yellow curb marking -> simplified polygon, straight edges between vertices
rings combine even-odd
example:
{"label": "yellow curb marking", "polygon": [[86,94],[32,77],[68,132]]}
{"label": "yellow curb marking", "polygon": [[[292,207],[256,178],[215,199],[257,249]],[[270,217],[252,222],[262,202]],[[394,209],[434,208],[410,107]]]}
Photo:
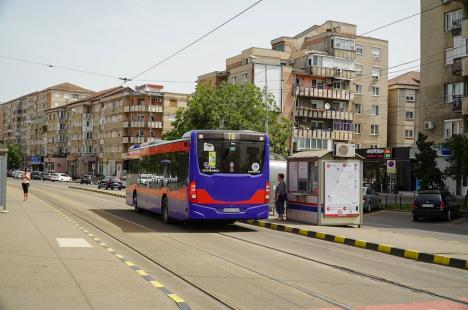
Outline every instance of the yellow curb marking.
{"label": "yellow curb marking", "polygon": [[450,261],[450,257],[443,256],[437,255],[435,255],[434,258],[433,262],[437,264],[448,265],[449,265]]}
{"label": "yellow curb marking", "polygon": [[149,282],[154,286],[158,288],[163,288],[164,286],[163,284],[158,281],[154,280]]}
{"label": "yellow curb marking", "polygon": [[363,240],[356,240],[355,242],[355,246],[362,248],[365,248],[366,246],[366,244],[367,242]]}
{"label": "yellow curb marking", "polygon": [[319,232],[318,232],[317,231],[316,236],[318,239],[323,239],[321,240],[325,239],[325,235],[327,234]]}
{"label": "yellow curb marking", "polygon": [[345,237],[339,236],[335,236],[334,241],[338,243],[344,244],[345,240]]}
{"label": "yellow curb marking", "polygon": [[308,230],[302,229],[300,229],[299,232],[300,235],[307,236],[308,232]]}
{"label": "yellow curb marking", "polygon": [[391,249],[392,247],[388,245],[384,244],[379,244],[378,247],[378,251],[381,252],[389,254],[391,251]]}
{"label": "yellow curb marking", "polygon": [[413,259],[414,260],[418,260],[419,256],[419,252],[417,251],[412,250],[408,249],[406,249],[404,253],[404,257],[407,258]]}
{"label": "yellow curb marking", "polygon": [[169,294],[167,295],[177,303],[181,303],[185,301],[176,294]]}

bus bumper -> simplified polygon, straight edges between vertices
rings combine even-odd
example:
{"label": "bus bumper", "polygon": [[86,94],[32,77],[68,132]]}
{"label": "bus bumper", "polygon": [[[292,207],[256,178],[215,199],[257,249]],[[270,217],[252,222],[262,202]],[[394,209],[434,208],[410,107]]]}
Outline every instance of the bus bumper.
{"label": "bus bumper", "polygon": [[268,204],[256,205],[252,206],[240,205],[218,205],[214,206],[195,204],[191,204],[189,208],[190,208],[190,213],[189,220],[236,220],[259,219],[267,219],[269,212],[269,208]]}

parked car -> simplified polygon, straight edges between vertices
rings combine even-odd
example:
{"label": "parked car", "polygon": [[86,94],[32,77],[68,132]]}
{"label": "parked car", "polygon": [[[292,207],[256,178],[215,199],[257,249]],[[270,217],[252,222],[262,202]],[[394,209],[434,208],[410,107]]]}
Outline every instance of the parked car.
{"label": "parked car", "polygon": [[34,180],[40,180],[41,178],[41,172],[39,171],[32,171],[31,174],[31,179]]}
{"label": "parked car", "polygon": [[12,172],[12,175],[14,179],[20,179],[22,177],[23,173],[24,172],[20,170],[16,170]]}
{"label": "parked car", "polygon": [[72,178],[66,174],[62,173],[54,173],[50,176],[50,180],[54,182],[56,181],[63,182],[71,182],[72,180]]}
{"label": "parked car", "polygon": [[122,188],[126,188],[127,184],[127,177],[125,176],[121,176],[120,179],[122,184]]}
{"label": "parked car", "polygon": [[107,176],[99,181],[98,180],[97,188],[99,189],[103,188],[107,190],[108,189],[114,189],[116,188],[120,190],[123,188],[122,182],[119,177],[115,176]]}
{"label": "parked car", "polygon": [[90,175],[85,175],[81,177],[80,184],[87,184],[92,185],[96,183],[96,178],[94,176]]}
{"label": "parked car", "polygon": [[370,212],[373,210],[380,209],[381,207],[381,199],[372,187],[363,187],[363,210],[366,212]]}
{"label": "parked car", "polygon": [[459,210],[455,197],[448,192],[444,191],[433,190],[431,191],[422,191],[418,193],[414,200],[412,207],[412,212],[413,220],[417,221],[421,218],[441,218],[450,221],[453,217],[458,215]]}
{"label": "parked car", "polygon": [[41,179],[44,181],[50,181],[50,180],[52,173],[46,172],[41,172]]}

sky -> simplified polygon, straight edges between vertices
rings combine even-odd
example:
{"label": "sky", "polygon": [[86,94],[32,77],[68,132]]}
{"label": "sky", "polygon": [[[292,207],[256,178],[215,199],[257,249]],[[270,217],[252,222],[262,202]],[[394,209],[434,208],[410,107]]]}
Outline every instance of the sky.
{"label": "sky", "polygon": [[[151,0],[86,0],[74,1],[52,0],[0,0],[0,55],[102,73],[118,77],[130,77],[146,69],[188,44],[254,3],[257,0],[179,0],[173,1]],[[217,70],[225,70],[225,59],[235,55],[252,46],[270,48],[270,41],[281,36],[292,36],[312,26],[328,20],[335,20],[356,24],[358,35],[420,11],[420,0],[399,0],[387,1],[365,0],[263,0],[262,2],[236,19],[182,53],[143,75],[139,79],[160,81],[166,91],[192,93],[198,75]],[[96,91],[122,84],[118,79],[91,75],[7,60],[0,58],[0,102],[4,102],[25,94],[64,82],[69,82]],[[389,67],[419,58],[419,20],[417,16],[368,35],[389,41]],[[418,64],[413,63],[397,69],[409,68]],[[146,82],[129,82],[132,87]]]}

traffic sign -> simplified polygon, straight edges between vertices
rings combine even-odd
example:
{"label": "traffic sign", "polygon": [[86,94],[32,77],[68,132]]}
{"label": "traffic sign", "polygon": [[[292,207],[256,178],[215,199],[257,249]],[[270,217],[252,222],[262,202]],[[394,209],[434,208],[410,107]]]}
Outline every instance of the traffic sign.
{"label": "traffic sign", "polygon": [[394,160],[387,160],[387,173],[390,174],[395,174],[396,172],[396,161]]}

